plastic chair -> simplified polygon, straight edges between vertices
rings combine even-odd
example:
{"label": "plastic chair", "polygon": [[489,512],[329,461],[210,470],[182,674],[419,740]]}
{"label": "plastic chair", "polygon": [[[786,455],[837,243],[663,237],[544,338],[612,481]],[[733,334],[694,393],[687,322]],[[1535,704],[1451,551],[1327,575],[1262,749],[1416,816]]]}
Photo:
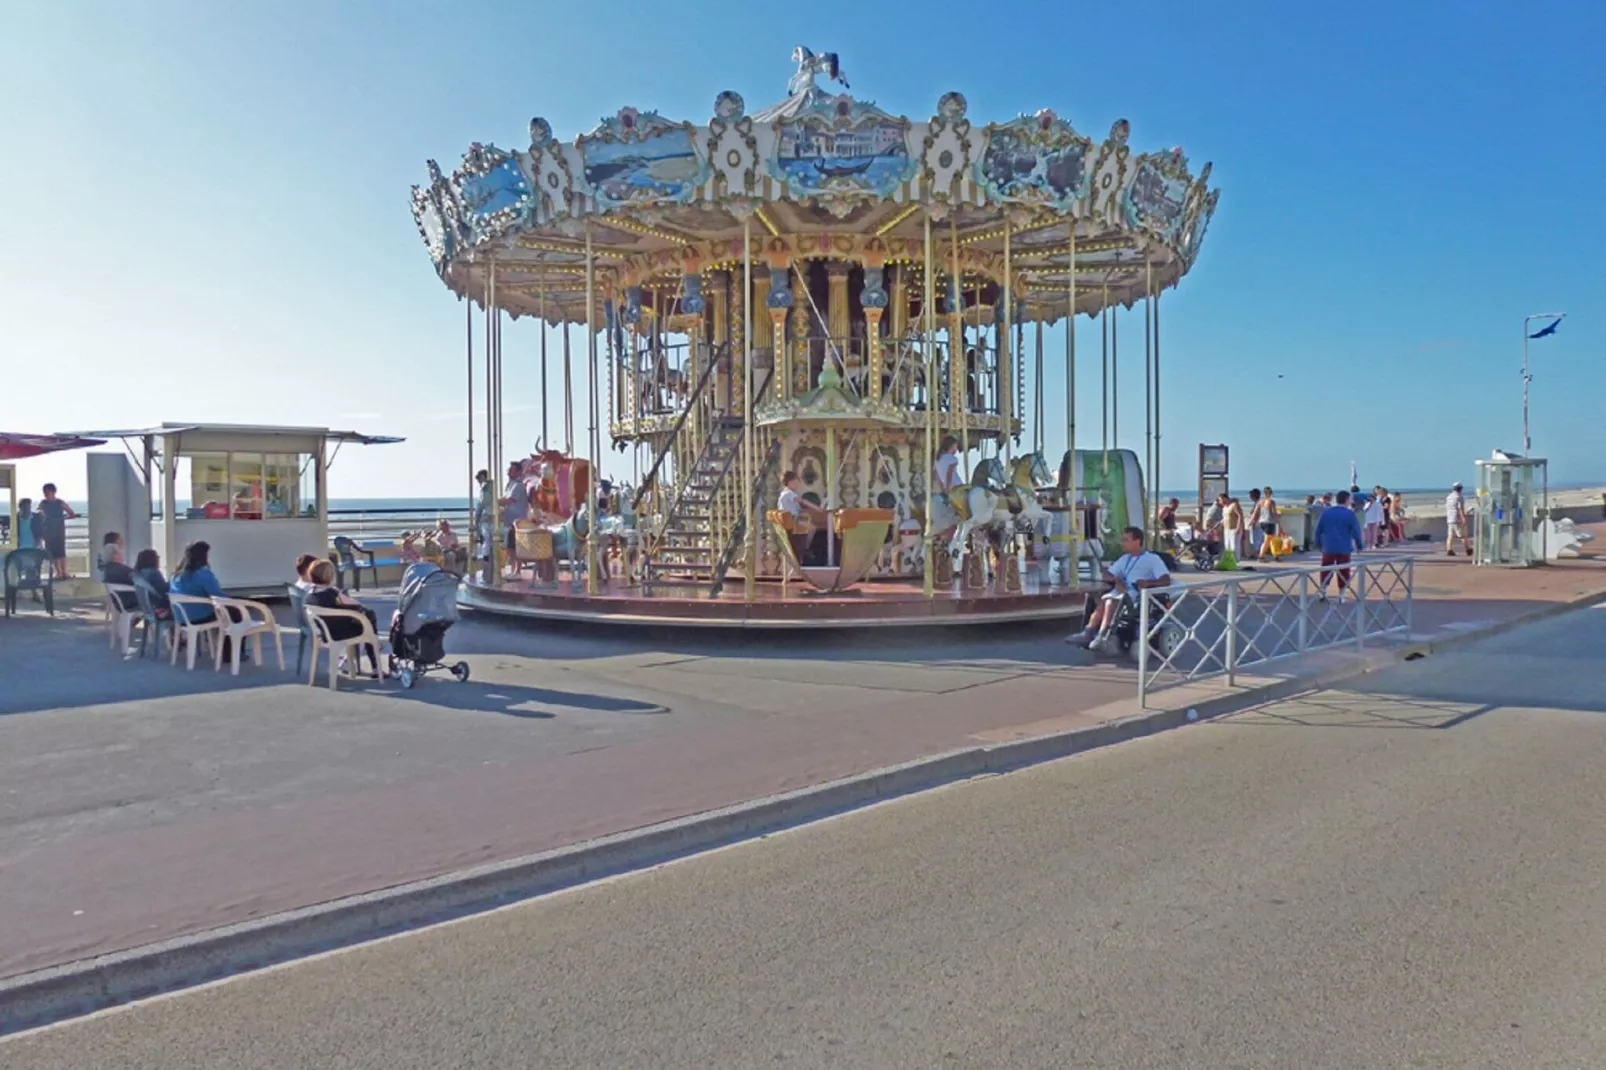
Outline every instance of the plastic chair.
{"label": "plastic chair", "polygon": [[345,575],[349,570],[352,575],[352,590],[360,590],[361,573],[365,568],[372,573],[374,587],[378,586],[377,569],[374,552],[360,547],[351,538],[344,536],[336,536],[333,541],[336,557],[338,583],[342,586],[346,585]]}
{"label": "plastic chair", "polygon": [[[386,677],[386,667],[380,659],[379,640],[368,618],[358,611],[347,609],[332,609],[306,604],[304,611],[312,633],[312,651],[309,664],[308,685],[312,686],[316,679],[319,650],[328,650],[329,688],[336,691],[339,672],[339,657],[343,654],[355,667],[359,662],[362,650],[366,647],[372,656],[378,678],[382,680]],[[329,625],[332,620],[350,620],[358,623],[362,631],[350,638],[337,640],[332,637]]]}
{"label": "plastic chair", "polygon": [[244,640],[250,639],[252,646],[252,656],[258,665],[262,664],[262,639],[264,635],[272,637],[279,670],[284,671],[285,667],[282,634],[290,629],[281,628],[271,609],[259,601],[214,596],[212,600],[220,625],[218,641],[214,643],[214,670],[221,671],[224,648],[232,641],[235,655],[232,660],[232,674],[238,676]]}
{"label": "plastic chair", "polygon": [[9,617],[16,612],[19,593],[26,590],[42,592],[43,602],[49,615],[54,616],[53,582],[54,578],[52,562],[47,552],[39,548],[21,548],[12,551],[5,556],[3,569],[4,577],[4,616]]}
{"label": "plastic chair", "polygon": [[305,613],[306,589],[296,584],[286,584],[286,591],[293,617],[297,626],[298,643],[295,672],[299,676],[306,648],[312,634]]}
{"label": "plastic chair", "polygon": [[[216,614],[210,598],[170,593],[168,597],[172,612],[174,630],[170,664],[176,665],[180,645],[187,648],[186,658],[187,669],[193,671],[198,647],[203,639],[221,647],[220,636],[222,621]],[[214,614],[210,619],[200,619],[204,608],[205,612]]]}
{"label": "plastic chair", "polygon": [[[139,619],[137,595],[134,586],[108,583],[104,585],[106,593],[105,616],[111,650],[118,650],[121,639],[121,651],[126,652],[131,643],[131,635],[134,622]],[[128,609],[128,603],[133,603],[136,608]]]}
{"label": "plastic chair", "polygon": [[138,619],[141,626],[141,639],[139,655],[142,659],[146,654],[149,643],[154,637],[157,655],[160,655],[164,628],[166,628],[170,640],[173,627],[170,612],[165,613],[159,608],[165,592],[160,592],[140,575],[135,575],[133,588],[138,606]]}

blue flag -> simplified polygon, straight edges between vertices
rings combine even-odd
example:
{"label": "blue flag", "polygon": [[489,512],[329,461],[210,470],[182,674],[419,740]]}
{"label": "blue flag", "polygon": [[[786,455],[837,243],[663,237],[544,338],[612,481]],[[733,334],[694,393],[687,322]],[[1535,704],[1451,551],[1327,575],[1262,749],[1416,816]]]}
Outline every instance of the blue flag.
{"label": "blue flag", "polygon": [[1550,324],[1536,332],[1528,336],[1531,339],[1536,339],[1554,335],[1562,319],[1558,318],[1553,320]]}

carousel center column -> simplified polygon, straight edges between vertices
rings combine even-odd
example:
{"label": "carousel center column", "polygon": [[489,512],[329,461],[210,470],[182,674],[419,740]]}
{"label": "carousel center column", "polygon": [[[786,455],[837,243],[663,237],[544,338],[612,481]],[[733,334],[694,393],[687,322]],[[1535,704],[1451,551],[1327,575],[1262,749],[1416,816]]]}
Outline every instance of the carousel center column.
{"label": "carousel center column", "polygon": [[837,370],[845,380],[849,378],[850,368],[856,357],[851,351],[851,321],[848,291],[848,284],[853,265],[840,261],[832,261],[827,264],[828,293],[827,326],[829,338],[826,344],[825,360],[838,362]]}
{"label": "carousel center column", "polygon": [[865,317],[868,352],[868,389],[860,394],[867,396],[874,402],[881,401],[883,373],[883,356],[880,332],[880,326],[883,315],[889,303],[889,298],[884,288],[884,267],[879,263],[873,264],[867,263],[864,269],[864,287],[860,298]]}

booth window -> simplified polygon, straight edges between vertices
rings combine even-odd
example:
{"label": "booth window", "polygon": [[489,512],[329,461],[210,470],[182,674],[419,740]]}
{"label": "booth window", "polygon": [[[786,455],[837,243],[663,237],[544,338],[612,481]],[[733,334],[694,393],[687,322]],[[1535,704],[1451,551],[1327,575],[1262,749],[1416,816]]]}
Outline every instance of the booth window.
{"label": "booth window", "polygon": [[308,510],[306,501],[302,495],[301,465],[303,460],[302,455],[293,453],[265,454],[263,461],[263,482],[264,516],[269,519],[292,518],[314,514],[315,510]]}
{"label": "booth window", "polygon": [[179,457],[180,462],[188,461],[190,480],[190,503],[187,515],[192,519],[226,519],[229,515],[229,455],[225,453],[197,453]]}

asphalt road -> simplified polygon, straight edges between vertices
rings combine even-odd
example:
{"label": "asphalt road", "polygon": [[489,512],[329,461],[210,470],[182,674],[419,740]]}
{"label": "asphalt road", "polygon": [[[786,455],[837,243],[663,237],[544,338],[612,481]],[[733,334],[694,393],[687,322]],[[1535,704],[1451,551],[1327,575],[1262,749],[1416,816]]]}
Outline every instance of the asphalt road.
{"label": "asphalt road", "polygon": [[773,1066],[1270,1067],[1590,1067],[1606,1059],[1606,687],[1606,610],[1597,608],[1377,675],[1361,690],[1332,691],[999,778],[960,785],[611,882],[0,1042],[0,1064],[11,1070],[99,1066],[137,1068]]}

